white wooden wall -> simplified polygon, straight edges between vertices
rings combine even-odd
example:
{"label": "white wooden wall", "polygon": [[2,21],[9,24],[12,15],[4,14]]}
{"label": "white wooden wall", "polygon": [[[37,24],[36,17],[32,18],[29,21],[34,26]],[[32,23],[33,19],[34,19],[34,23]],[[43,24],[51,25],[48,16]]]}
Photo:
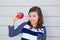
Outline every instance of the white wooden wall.
{"label": "white wooden wall", "polygon": [[20,40],[21,36],[20,38],[20,35],[18,35],[14,37],[9,37],[8,34],[8,26],[11,21],[13,18],[13,16],[15,16],[17,12],[21,11],[22,12],[23,12],[25,16],[24,17],[24,18],[16,22],[16,25],[18,25],[23,22],[26,21],[27,21],[28,12],[31,7],[33,6],[37,6],[41,7],[44,17],[44,25],[46,26],[47,30],[47,40],[60,40],[60,0],[0,0],[0,40]]}

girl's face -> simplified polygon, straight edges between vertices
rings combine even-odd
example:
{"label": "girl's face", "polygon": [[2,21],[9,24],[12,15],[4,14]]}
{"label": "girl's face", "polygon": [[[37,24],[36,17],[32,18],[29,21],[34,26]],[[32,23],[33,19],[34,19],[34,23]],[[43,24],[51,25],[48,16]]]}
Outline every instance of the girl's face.
{"label": "girl's face", "polygon": [[29,21],[30,21],[32,25],[37,24],[38,20],[38,16],[37,12],[30,12],[29,15]]}

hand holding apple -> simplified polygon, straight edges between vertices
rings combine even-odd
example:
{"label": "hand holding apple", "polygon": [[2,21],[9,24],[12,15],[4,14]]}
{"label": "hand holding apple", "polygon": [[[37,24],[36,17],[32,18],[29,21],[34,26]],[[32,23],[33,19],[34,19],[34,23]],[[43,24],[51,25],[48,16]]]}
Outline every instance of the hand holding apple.
{"label": "hand holding apple", "polygon": [[22,19],[24,16],[23,12],[18,12],[17,17],[18,19]]}

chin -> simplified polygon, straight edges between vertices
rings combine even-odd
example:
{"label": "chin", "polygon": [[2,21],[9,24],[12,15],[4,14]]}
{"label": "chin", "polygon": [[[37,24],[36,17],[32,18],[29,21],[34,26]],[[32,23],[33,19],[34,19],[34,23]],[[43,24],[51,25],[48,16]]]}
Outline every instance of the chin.
{"label": "chin", "polygon": [[36,24],[33,22],[31,22],[31,24]]}

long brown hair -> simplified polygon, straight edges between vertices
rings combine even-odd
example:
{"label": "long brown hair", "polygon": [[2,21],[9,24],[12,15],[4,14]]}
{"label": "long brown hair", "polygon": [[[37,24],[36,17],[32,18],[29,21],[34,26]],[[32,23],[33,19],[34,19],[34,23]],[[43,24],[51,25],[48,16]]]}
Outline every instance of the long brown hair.
{"label": "long brown hair", "polygon": [[[30,12],[37,12],[39,18],[38,19],[37,26],[36,24],[36,29],[41,28],[43,24],[43,17],[42,12],[40,7],[35,6],[33,7],[29,10],[28,16]],[[33,27],[30,22],[29,20],[28,23],[32,29],[32,27]]]}

